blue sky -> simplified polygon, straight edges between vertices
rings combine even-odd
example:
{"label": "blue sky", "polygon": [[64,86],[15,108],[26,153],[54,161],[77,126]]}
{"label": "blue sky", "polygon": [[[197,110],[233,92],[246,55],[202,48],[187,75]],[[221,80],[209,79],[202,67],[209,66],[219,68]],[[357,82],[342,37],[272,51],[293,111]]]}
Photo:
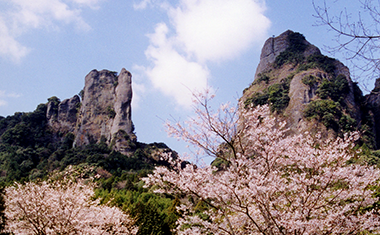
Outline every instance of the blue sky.
{"label": "blue sky", "polygon": [[[0,0],[0,116],[7,116],[19,111],[24,112],[33,111],[39,103],[46,103],[49,97],[56,96],[63,100],[76,94],[84,87],[84,77],[93,69],[107,69],[118,72],[124,67],[132,73],[134,94],[133,105],[133,118],[139,142],[165,142],[171,147],[181,152],[184,145],[172,139],[168,139],[163,126],[165,120],[172,117],[184,121],[191,113],[190,102],[191,98],[190,91],[201,90],[208,86],[216,92],[215,105],[225,102],[236,103],[242,92],[252,81],[259,60],[261,48],[265,40],[272,35],[278,35],[288,29],[304,34],[311,43],[321,48],[325,45],[333,45],[334,35],[324,27],[315,27],[314,9],[311,0],[295,0],[291,1],[275,0],[257,1],[249,0],[34,0]],[[354,10],[358,5],[356,0],[347,0],[343,2]]]}

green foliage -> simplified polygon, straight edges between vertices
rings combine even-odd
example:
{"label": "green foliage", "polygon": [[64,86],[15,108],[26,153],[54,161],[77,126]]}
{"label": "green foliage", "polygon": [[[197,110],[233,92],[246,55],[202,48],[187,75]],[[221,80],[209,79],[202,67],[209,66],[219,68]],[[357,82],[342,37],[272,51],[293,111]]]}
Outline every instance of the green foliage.
{"label": "green foliage", "polygon": [[359,130],[361,134],[361,137],[358,143],[360,145],[366,145],[368,148],[373,149],[378,149],[379,147],[379,140],[376,144],[376,137],[374,133],[374,117],[370,106],[369,108],[367,104],[365,104],[365,100],[361,92],[360,95],[362,95],[356,98],[362,101],[361,106],[361,121],[360,125]]}
{"label": "green foliage", "polygon": [[334,64],[336,60],[332,58],[319,54],[313,54],[309,56],[306,59],[305,63],[301,64],[298,69],[300,71],[305,71],[309,69],[318,68],[330,74],[334,74],[335,69],[336,71],[336,67]]}
{"label": "green foliage", "polygon": [[70,149],[74,146],[73,145],[75,139],[75,135],[72,133],[71,132],[67,133],[64,137],[64,138],[62,142],[61,148],[64,149]]}
{"label": "green foliage", "polygon": [[310,102],[308,106],[305,108],[304,112],[304,116],[307,118],[314,118],[323,123],[327,128],[331,128],[335,130],[337,130],[338,126],[338,122],[335,117],[337,116],[341,116],[341,112],[339,106],[339,104],[331,100],[317,100]]}
{"label": "green foliage", "polygon": [[15,117],[8,117],[0,121],[0,126],[4,132],[2,134],[0,131],[0,137],[1,143],[20,146],[25,147],[33,147],[46,146],[52,137],[50,132],[46,128],[46,112],[47,108],[46,104],[40,104],[34,112],[29,113],[15,114]]}
{"label": "green foliage", "polygon": [[108,106],[107,109],[107,114],[109,118],[114,118],[116,115],[116,113],[114,109],[112,108],[114,107]]}
{"label": "green foliage", "polygon": [[[69,165],[73,165],[84,164],[101,168],[117,176],[126,171],[138,171],[144,169],[152,169],[155,164],[166,164],[162,161],[156,161],[150,157],[153,152],[164,148],[168,149],[167,145],[156,143],[147,145],[128,138],[129,147],[136,151],[130,156],[126,156],[118,152],[111,150],[103,140],[98,144],[91,144],[86,146],[73,148],[73,144],[75,137],[73,133],[68,133],[62,137],[62,142],[57,142],[56,137],[49,131],[46,118],[47,104],[42,104],[37,107],[35,111],[30,113],[17,113],[13,116],[3,117],[0,118],[0,182],[10,183],[14,181],[20,181],[33,180],[46,177],[51,172],[55,170],[63,170]],[[50,98],[51,102],[58,102],[58,98]]]}
{"label": "green foliage", "polygon": [[245,107],[248,107],[251,103],[255,106],[260,105],[269,104],[272,112],[276,112],[280,113],[281,112],[288,106],[290,99],[288,95],[290,86],[291,79],[293,78],[293,74],[285,79],[282,80],[281,83],[277,83],[270,86],[262,92],[263,93],[259,92],[254,93],[251,97],[247,98],[245,102]]}
{"label": "green foliage", "polygon": [[[147,189],[143,188],[143,182],[139,180],[141,176],[146,176],[146,172],[140,172],[136,173],[125,173],[118,177],[111,177],[105,181],[112,181],[112,188],[102,188],[97,190],[95,196],[102,199],[100,203],[110,203],[114,206],[120,207],[134,218],[139,229],[137,234],[144,235],[156,234],[167,235],[173,234],[170,230],[175,228],[175,221],[181,216],[177,213],[176,208],[179,204],[179,198],[169,198],[164,195],[159,195],[151,192]],[[120,190],[120,185],[124,186]]]}
{"label": "green foliage", "polygon": [[330,81],[326,79],[325,78],[319,86],[316,92],[318,96],[322,99],[325,99],[330,98],[335,101],[341,101],[349,92],[350,91],[348,82],[345,76],[343,75],[338,75],[334,80]]}
{"label": "green foliage", "polygon": [[5,131],[1,137],[1,141],[6,144],[13,145],[17,145],[26,147],[30,145],[31,139],[30,140],[31,135],[31,131],[29,127],[23,123],[19,123],[21,124],[18,124],[14,127]]}
{"label": "green foliage", "polygon": [[23,114],[24,113],[16,113],[12,116],[7,116],[6,118],[2,117],[0,121],[0,137],[7,129],[12,128],[17,124],[21,122],[21,118]]}
{"label": "green foliage", "polygon": [[344,132],[351,132],[355,130],[356,122],[356,120],[351,117],[351,116],[343,114],[340,119],[339,121],[339,125],[340,129]]}
{"label": "green foliage", "polygon": [[211,162],[211,165],[217,168],[218,170],[218,171],[226,169],[229,165],[229,162],[226,160],[222,158],[217,158]]}
{"label": "green foliage", "polygon": [[270,80],[270,76],[266,73],[260,73],[259,75],[258,73],[258,77],[254,82],[254,84],[259,84],[257,83],[266,82],[264,83],[268,84]]}
{"label": "green foliage", "polygon": [[[314,118],[323,123],[328,128],[330,128],[338,132],[350,132],[356,130],[357,122],[350,115],[345,113],[349,113],[343,100],[350,91],[349,83],[344,75],[341,74],[330,80],[325,78],[323,79],[311,75],[305,76],[302,80],[303,83],[312,87],[317,86],[316,94],[318,95],[320,99],[310,102],[304,110],[304,116],[310,119]],[[360,90],[356,92],[356,100],[362,100],[362,94]]]}
{"label": "green foliage", "polygon": [[246,99],[245,103],[245,107],[247,107],[251,104],[253,104],[255,106],[268,104],[269,95],[268,93],[264,91],[264,93],[259,92],[255,92],[251,97]]}
{"label": "green foliage", "polygon": [[59,98],[55,96],[51,96],[53,97],[48,98],[48,102],[52,102],[55,106],[58,106],[60,102],[61,102]]}
{"label": "green foliage", "polygon": [[269,99],[268,100],[272,112],[276,112],[274,111],[280,112],[283,110],[287,107],[290,100],[289,95],[288,97],[289,87],[284,83],[280,83],[282,84],[275,84],[269,87],[268,90]]}
{"label": "green foliage", "polygon": [[324,124],[327,128],[331,128],[335,131],[349,132],[354,130],[356,125],[356,120],[352,118],[348,115],[343,113],[341,107],[339,103],[332,100],[314,100],[316,101],[311,101],[308,105],[304,110],[304,117],[311,119],[316,119]]}
{"label": "green foliage", "polygon": [[370,165],[374,165],[378,167],[380,167],[380,150],[372,151],[368,150],[367,152],[366,150],[367,159],[368,157],[367,161]]}
{"label": "green foliage", "polygon": [[320,80],[321,79],[317,77],[312,75],[308,75],[302,78],[302,81],[306,86],[307,84],[310,88],[316,85]]}
{"label": "green foliage", "polygon": [[297,64],[305,60],[303,53],[306,49],[309,46],[305,44],[305,38],[302,34],[295,32],[297,33],[290,33],[287,38],[289,45],[286,49],[286,50],[282,52],[277,56],[275,60],[274,65],[275,68],[279,68],[283,65],[288,63]]}

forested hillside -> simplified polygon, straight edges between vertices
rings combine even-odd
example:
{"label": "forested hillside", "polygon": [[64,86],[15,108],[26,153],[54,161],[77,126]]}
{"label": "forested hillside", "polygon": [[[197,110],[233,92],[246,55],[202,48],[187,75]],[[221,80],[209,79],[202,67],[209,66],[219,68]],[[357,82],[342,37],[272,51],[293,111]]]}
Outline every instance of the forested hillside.
{"label": "forested hillside", "polygon": [[164,143],[147,144],[134,141],[129,148],[133,150],[133,154],[127,156],[113,150],[103,141],[85,146],[73,147],[74,133],[68,133],[63,136],[61,141],[57,141],[54,133],[48,125],[46,116],[47,104],[39,104],[35,111],[28,113],[16,113],[11,116],[0,118],[0,166],[1,172],[0,179],[3,185],[10,185],[14,182],[22,182],[46,180],[57,171],[63,171],[69,166],[73,166],[76,171],[86,173],[85,177],[99,176],[96,181],[99,186],[96,191],[96,196],[103,198],[104,202],[114,197],[113,203],[137,218],[137,224],[142,226],[140,234],[149,234],[153,231],[162,231],[156,234],[171,234],[169,228],[173,227],[176,216],[174,210],[175,198],[156,195],[143,188],[140,178],[146,176],[158,165],[167,165],[166,161],[160,161],[157,154],[161,152],[173,152]]}

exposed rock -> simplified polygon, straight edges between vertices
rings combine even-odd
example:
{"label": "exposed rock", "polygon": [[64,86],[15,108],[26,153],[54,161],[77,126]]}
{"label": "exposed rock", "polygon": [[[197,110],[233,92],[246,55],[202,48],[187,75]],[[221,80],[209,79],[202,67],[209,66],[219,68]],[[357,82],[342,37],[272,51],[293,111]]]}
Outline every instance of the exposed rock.
{"label": "exposed rock", "polygon": [[[294,32],[290,30],[288,30],[276,37],[272,37],[266,40],[261,52],[259,65],[258,66],[256,70],[255,79],[257,78],[258,74],[259,74],[266,71],[271,68],[272,64],[274,63],[277,56],[288,48],[290,43],[288,39],[288,36]],[[305,40],[304,44],[308,46],[304,53],[304,56],[307,57],[310,55],[318,53],[319,54],[320,54],[320,50],[316,47]]]}
{"label": "exposed rock", "polygon": [[115,101],[113,107],[114,107],[115,115],[114,120],[112,124],[111,130],[111,134],[116,134],[120,130],[122,130],[129,134],[133,133],[134,129],[133,124],[131,118],[131,107],[132,95],[131,74],[127,70],[123,68],[118,77],[118,84],[115,90]]}
{"label": "exposed rock", "polygon": [[82,103],[77,95],[70,99],[65,99],[61,103],[57,97],[50,98],[47,109],[47,116],[48,124],[57,135],[58,140],[66,134],[71,132],[75,135],[74,146],[80,146],[104,141],[116,150],[126,154],[131,150],[131,143],[136,142],[136,136],[133,134],[134,128],[131,118],[131,102],[132,98],[131,73],[123,68],[118,76],[116,72],[105,70],[100,71],[94,70],[89,73],[85,78],[85,85],[83,90]]}
{"label": "exposed rock", "polygon": [[[131,74],[123,68],[119,76],[114,72],[106,70],[99,71],[95,70],[91,71],[85,78],[85,83],[83,99],[75,131],[76,138],[74,142],[76,146],[86,145],[92,143],[96,143],[103,139],[109,144],[115,144],[114,138],[120,138],[120,135],[116,135],[120,130],[125,133],[124,137],[129,136],[129,139],[135,140],[133,133],[133,124],[131,118],[131,101],[132,97]],[[123,142],[119,140],[115,147],[121,150],[121,146]]]}
{"label": "exposed rock", "polygon": [[58,107],[58,122],[61,123],[62,127],[66,129],[67,131],[71,132],[74,130],[75,124],[77,120],[77,114],[80,107],[80,100],[79,96],[75,95],[75,96],[69,99],[66,99],[61,102]]}
{"label": "exposed rock", "polygon": [[54,131],[63,135],[69,132],[73,132],[77,121],[77,114],[79,109],[80,103],[80,97],[76,95],[70,99],[66,99],[61,102],[56,101],[51,101],[48,103],[47,114],[48,124],[52,127]]}
{"label": "exposed rock", "polygon": [[59,103],[54,102],[50,101],[49,103],[48,101],[47,110],[47,120],[48,120],[50,125],[52,125],[53,121],[55,121],[57,120],[58,112],[58,107]]}

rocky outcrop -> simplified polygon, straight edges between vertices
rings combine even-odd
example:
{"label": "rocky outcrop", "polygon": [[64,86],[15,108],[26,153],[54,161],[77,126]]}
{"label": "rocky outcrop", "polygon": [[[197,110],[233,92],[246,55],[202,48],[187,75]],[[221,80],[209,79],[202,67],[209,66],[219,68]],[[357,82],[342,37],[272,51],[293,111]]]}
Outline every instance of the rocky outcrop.
{"label": "rocky outcrop", "polygon": [[323,55],[318,48],[307,41],[301,34],[289,30],[276,37],[270,37],[264,44],[253,83],[244,92],[241,100],[244,105],[256,105],[269,104],[272,110],[277,116],[279,120],[286,120],[291,133],[298,134],[307,131],[313,133],[320,132],[325,135],[335,135],[340,132],[360,129],[363,122],[362,106],[357,95],[357,85],[352,82],[348,68],[338,61]]}
{"label": "rocky outcrop", "polygon": [[123,68],[118,76],[116,72],[105,70],[100,71],[94,70],[89,73],[85,78],[85,84],[82,95],[82,103],[77,95],[61,102],[56,98],[51,98],[48,104],[47,118],[49,124],[53,130],[62,136],[70,131],[75,135],[74,146],[80,146],[95,143],[104,142],[111,146],[116,150],[126,154],[129,150],[130,143],[136,141],[135,135],[133,134],[134,128],[131,118],[131,102],[132,98],[131,73]]}
{"label": "rocky outcrop", "polygon": [[132,97],[131,74],[123,68],[119,75],[113,72],[106,70],[99,71],[95,70],[91,71],[86,77],[82,104],[81,106],[75,131],[76,138],[74,142],[75,146],[85,145],[98,142],[102,140],[109,144],[113,144],[114,138],[121,138],[116,134],[120,131],[124,133],[123,138],[130,138],[133,133],[133,124],[131,118],[131,101]]}
{"label": "rocky outcrop", "polygon": [[58,98],[54,97],[53,100],[49,101],[47,108],[47,117],[49,125],[53,128],[53,130],[61,135],[69,132],[73,132],[75,130],[75,126],[77,121],[77,115],[80,105],[80,100],[79,96],[75,95],[75,96],[69,99],[65,99],[61,103]]}
{"label": "rocky outcrop", "polygon": [[[288,39],[289,35],[293,34],[295,32],[288,30],[276,37],[272,37],[266,40],[262,49],[260,57],[260,61],[258,66],[256,70],[255,79],[256,79],[258,75],[270,69],[275,61],[276,57],[280,55],[280,53],[285,51],[289,46],[291,42]],[[316,47],[305,40],[303,43],[308,47],[303,53],[305,57],[316,53],[320,54],[320,50]]]}

